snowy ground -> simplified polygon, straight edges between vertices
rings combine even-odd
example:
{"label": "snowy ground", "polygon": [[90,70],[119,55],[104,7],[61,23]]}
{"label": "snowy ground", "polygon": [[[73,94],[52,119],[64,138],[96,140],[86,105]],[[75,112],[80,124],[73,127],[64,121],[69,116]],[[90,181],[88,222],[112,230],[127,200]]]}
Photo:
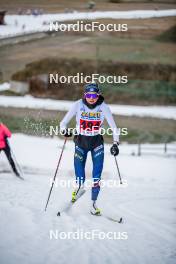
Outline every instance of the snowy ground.
{"label": "snowy ground", "polygon": [[[49,110],[68,111],[73,103],[73,101],[58,100],[48,99],[43,99],[35,98],[31,96],[28,95],[23,97],[15,96],[0,96],[0,106],[5,107],[29,108],[32,109],[45,109]],[[174,119],[175,121],[176,117],[176,107],[172,106],[142,106],[120,105],[115,105],[109,104],[111,110],[113,114],[128,116],[150,117],[159,118]]]}
{"label": "snowy ground", "polygon": [[[10,173],[4,154],[0,154],[0,260],[0,264],[15,264],[19,263],[38,264],[48,263],[52,264],[59,263],[63,264],[80,262],[86,264],[118,263],[133,264],[153,264],[157,263],[164,264],[174,264],[176,256],[176,202],[175,185],[176,163],[174,157],[145,155],[141,157],[127,155],[136,148],[135,144],[131,146],[121,146],[121,155],[117,157],[123,178],[128,182],[128,186],[119,188],[102,188],[99,198],[99,205],[105,213],[115,216],[119,215],[124,217],[124,224],[118,224],[102,218],[89,215],[90,195],[90,190],[81,198],[70,212],[60,217],[56,217],[57,211],[69,201],[72,188],[55,187],[49,204],[48,211],[44,213],[44,208],[49,189],[49,179],[53,176],[63,141],[56,139],[45,139],[16,134],[10,141],[17,158],[25,173],[25,181],[20,181]],[[127,232],[128,239],[122,240],[97,239],[93,240],[54,239],[50,240],[49,234],[50,230],[61,232],[78,231],[91,231],[96,229],[102,232]],[[66,148],[57,178],[59,182],[73,179],[74,175],[73,168],[73,143],[69,141]],[[109,146],[106,146],[103,180],[117,179],[115,164],[113,158],[109,154]],[[88,178],[91,176],[91,163],[89,157],[86,169]]]}
{"label": "snowy ground", "polygon": [[0,92],[3,91],[9,90],[10,88],[10,84],[6,82],[7,83],[0,84]]}
{"label": "snowy ground", "polygon": [[37,16],[29,15],[6,15],[5,20],[6,25],[0,27],[0,38],[9,37],[19,35],[23,35],[28,33],[37,32],[43,32],[49,30],[49,23],[53,21],[57,21],[62,22],[72,20],[85,20],[83,19],[92,20],[105,18],[120,19],[138,19],[142,18],[163,17],[176,16],[176,9],[171,9],[169,10],[143,10],[121,11],[113,11],[81,12],[68,13],[50,14],[46,14]]}

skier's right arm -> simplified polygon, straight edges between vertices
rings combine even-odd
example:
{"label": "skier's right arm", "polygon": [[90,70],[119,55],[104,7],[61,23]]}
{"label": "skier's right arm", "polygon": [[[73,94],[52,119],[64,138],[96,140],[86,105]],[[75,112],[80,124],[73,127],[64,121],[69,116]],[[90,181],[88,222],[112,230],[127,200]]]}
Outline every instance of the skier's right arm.
{"label": "skier's right arm", "polygon": [[78,105],[78,101],[76,102],[75,102],[67,113],[64,117],[60,123],[60,131],[64,131],[67,130],[67,126],[70,121],[73,117],[74,116],[76,115]]}

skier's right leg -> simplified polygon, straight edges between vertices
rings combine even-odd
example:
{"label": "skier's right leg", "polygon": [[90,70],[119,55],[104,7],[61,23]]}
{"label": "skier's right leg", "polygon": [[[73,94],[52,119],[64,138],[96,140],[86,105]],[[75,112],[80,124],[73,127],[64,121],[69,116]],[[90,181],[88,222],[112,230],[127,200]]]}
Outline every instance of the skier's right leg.
{"label": "skier's right leg", "polygon": [[6,147],[2,150],[4,151],[9,162],[14,172],[17,176],[20,176],[19,172],[18,172],[12,157],[11,154],[10,148],[7,144]]}
{"label": "skier's right leg", "polygon": [[77,186],[75,190],[73,191],[72,196],[72,201],[73,203],[76,199],[76,195],[77,196],[79,192],[83,190],[83,186],[85,181],[85,167],[87,156],[88,151],[82,148],[81,148],[77,145],[75,145],[74,163],[75,174],[76,178],[76,182]]}

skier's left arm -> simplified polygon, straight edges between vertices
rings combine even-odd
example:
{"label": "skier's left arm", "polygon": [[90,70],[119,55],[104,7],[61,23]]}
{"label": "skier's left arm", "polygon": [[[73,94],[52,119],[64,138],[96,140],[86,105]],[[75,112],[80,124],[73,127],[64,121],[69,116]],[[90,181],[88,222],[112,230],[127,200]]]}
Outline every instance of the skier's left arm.
{"label": "skier's left arm", "polygon": [[116,124],[112,115],[112,113],[109,107],[109,106],[104,103],[103,108],[103,113],[109,125],[113,132],[113,137],[114,143],[118,143],[119,145],[119,130],[116,125]]}
{"label": "skier's left arm", "polygon": [[117,156],[119,154],[119,150],[118,146],[119,144],[119,129],[117,127],[115,122],[111,111],[109,107],[110,106],[107,106],[104,102],[103,108],[103,112],[106,119],[109,125],[113,132],[113,144],[110,150],[111,154],[115,156]]}

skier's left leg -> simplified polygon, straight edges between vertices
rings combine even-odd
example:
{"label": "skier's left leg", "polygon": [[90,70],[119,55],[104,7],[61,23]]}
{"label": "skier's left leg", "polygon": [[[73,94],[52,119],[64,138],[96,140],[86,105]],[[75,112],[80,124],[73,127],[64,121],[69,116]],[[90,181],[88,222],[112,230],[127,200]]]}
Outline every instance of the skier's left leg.
{"label": "skier's left leg", "polygon": [[[101,176],[103,168],[104,158],[104,146],[102,143],[101,145],[92,150],[91,152],[93,164],[93,173],[92,173],[93,178],[92,195],[92,202],[93,200],[92,208],[95,214],[100,214],[100,210],[97,208],[96,203],[97,198],[100,190],[100,184]],[[92,210],[91,211],[92,213]]]}

